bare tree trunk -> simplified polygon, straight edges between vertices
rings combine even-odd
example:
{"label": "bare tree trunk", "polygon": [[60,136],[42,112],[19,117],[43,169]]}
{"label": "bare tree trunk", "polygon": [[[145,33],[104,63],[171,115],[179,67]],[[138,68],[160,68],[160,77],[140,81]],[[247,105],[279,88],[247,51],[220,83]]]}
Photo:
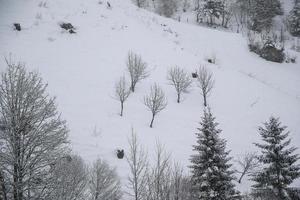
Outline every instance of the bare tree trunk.
{"label": "bare tree trunk", "polygon": [[153,113],[152,118],[150,125],[150,128],[154,127],[153,126],[153,124],[155,116]]}
{"label": "bare tree trunk", "polygon": [[135,85],[133,84],[132,83],[130,88],[133,93],[135,90]]}
{"label": "bare tree trunk", "polygon": [[207,100],[205,92],[203,96],[204,102],[204,107],[207,107]]}
{"label": "bare tree trunk", "polygon": [[125,103],[121,102],[121,109],[120,116],[123,116],[123,112],[124,104]]}
{"label": "bare tree trunk", "polygon": [[177,103],[180,103],[180,93],[177,93]]}

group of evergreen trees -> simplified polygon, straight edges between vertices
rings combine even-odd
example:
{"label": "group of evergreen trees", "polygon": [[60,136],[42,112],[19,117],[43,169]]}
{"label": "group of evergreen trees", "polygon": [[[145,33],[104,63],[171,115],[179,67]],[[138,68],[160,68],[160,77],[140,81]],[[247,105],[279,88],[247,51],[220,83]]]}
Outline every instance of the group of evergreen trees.
{"label": "group of evergreen trees", "polygon": [[[212,114],[209,108],[204,111],[204,115],[200,123],[201,126],[196,134],[197,136],[197,143],[193,149],[196,153],[191,157],[192,183],[192,195],[194,199],[203,200],[228,200],[233,199],[239,195],[235,188],[233,182],[235,178],[234,173],[231,168],[232,164],[230,162],[232,158],[229,155],[229,151],[226,150],[226,141],[220,138],[221,130],[217,128],[218,124]],[[300,176],[300,165],[297,163],[299,156],[293,152],[297,149],[289,146],[291,141],[288,137],[289,132],[285,132],[286,127],[281,125],[278,118],[271,117],[268,122],[264,123],[264,126],[259,127],[259,133],[265,143],[255,143],[255,145],[261,149],[261,153],[257,158],[260,164],[260,169],[253,173],[251,178],[255,183],[252,187],[263,193],[268,192],[278,199],[283,200],[288,199],[292,199],[289,195],[289,185]]]}

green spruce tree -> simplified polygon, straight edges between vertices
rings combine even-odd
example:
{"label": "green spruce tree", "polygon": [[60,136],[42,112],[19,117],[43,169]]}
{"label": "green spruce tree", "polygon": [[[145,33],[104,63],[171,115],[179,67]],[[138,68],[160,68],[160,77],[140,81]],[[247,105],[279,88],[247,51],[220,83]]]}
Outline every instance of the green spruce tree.
{"label": "green spruce tree", "polygon": [[252,180],[256,182],[253,187],[257,189],[263,189],[271,192],[281,200],[288,199],[287,192],[288,187],[294,180],[300,176],[300,166],[296,164],[297,160],[299,159],[298,155],[292,153],[297,149],[294,147],[289,147],[291,141],[292,140],[288,139],[289,132],[285,132],[286,126],[282,126],[278,118],[271,117],[268,122],[265,122],[263,127],[259,127],[259,132],[264,142],[265,143],[261,144],[255,143],[255,145],[261,149],[261,154],[258,158],[262,165],[262,170],[254,174]]}
{"label": "green spruce tree", "polygon": [[193,199],[210,200],[228,200],[233,198],[236,194],[235,186],[232,182],[234,178],[230,163],[231,157],[229,157],[229,151],[226,151],[226,141],[219,137],[221,130],[217,128],[218,123],[215,122],[215,118],[210,111],[210,109],[204,110],[204,115],[201,122],[200,121],[201,128],[198,128],[197,139],[197,144],[193,146],[193,150],[197,153],[191,156],[191,161],[192,165],[190,166],[192,173],[192,193]]}

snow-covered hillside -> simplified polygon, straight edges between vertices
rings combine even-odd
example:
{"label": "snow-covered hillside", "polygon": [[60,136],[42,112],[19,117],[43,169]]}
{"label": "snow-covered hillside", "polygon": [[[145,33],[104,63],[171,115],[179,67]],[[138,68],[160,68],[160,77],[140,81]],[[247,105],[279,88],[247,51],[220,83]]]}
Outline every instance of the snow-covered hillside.
{"label": "snow-covered hillside", "polygon": [[[257,151],[252,142],[259,142],[258,126],[272,115],[279,117],[291,133],[293,145],[300,147],[300,64],[280,64],[268,62],[249,52],[246,39],[239,34],[219,31],[177,22],[137,8],[128,0],[110,0],[112,8],[107,8],[106,1],[99,5],[98,0],[0,0],[0,72],[6,68],[4,57],[11,53],[16,60],[25,61],[28,68],[38,70],[49,86],[49,93],[56,96],[62,116],[67,120],[70,130],[70,137],[73,150],[83,156],[86,161],[91,162],[98,157],[104,158],[117,168],[119,175],[126,181],[128,170],[126,161],[117,159],[114,152],[118,148],[128,149],[127,140],[131,133],[131,128],[135,129],[141,142],[148,148],[149,156],[153,153],[156,139],[163,143],[174,159],[181,162],[188,172],[189,159],[192,152],[192,145],[196,143],[195,132],[203,112],[202,98],[195,82],[191,93],[183,95],[184,101],[180,104],[176,103],[176,94],[174,88],[166,80],[167,70],[171,67],[177,65],[192,72],[202,65],[206,65],[214,74],[215,86],[208,100],[222,131],[221,136],[228,141],[228,148],[232,150],[231,156],[235,157],[249,151]],[[129,50],[140,54],[148,64],[151,74],[148,78],[137,85],[136,92],[131,95],[125,104],[124,117],[119,116],[119,102],[113,98],[115,81],[122,75],[126,74],[126,57]],[[152,130],[148,125],[152,116],[143,103],[143,96],[149,92],[151,85],[156,82],[163,88],[168,98],[168,107],[158,115]],[[77,34],[68,34],[59,27],[59,22],[71,22],[76,28]],[[16,22],[20,23],[24,30],[16,32],[11,25]],[[217,59],[217,64],[208,64],[205,59],[215,55]],[[239,189],[248,190],[250,185],[246,183]],[[294,184],[300,185],[299,181]]]}

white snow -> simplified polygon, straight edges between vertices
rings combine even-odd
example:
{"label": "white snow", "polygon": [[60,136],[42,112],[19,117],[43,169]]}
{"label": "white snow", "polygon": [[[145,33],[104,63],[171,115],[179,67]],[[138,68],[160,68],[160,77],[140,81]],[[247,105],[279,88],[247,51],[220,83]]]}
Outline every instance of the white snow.
{"label": "white snow", "polygon": [[[272,115],[280,117],[283,124],[288,126],[293,145],[300,147],[300,64],[279,64],[268,62],[249,52],[246,39],[239,34],[209,29],[164,18],[136,7],[128,0],[110,0],[112,8],[108,9],[104,0],[102,5],[95,0],[0,0],[0,57],[8,56],[10,52],[15,59],[26,62],[27,67],[39,71],[45,81],[49,83],[49,94],[55,95],[63,118],[67,120],[70,130],[70,137],[72,148],[88,162],[92,162],[98,157],[104,158],[117,168],[119,174],[125,183],[129,171],[125,160],[118,160],[115,154],[117,148],[128,149],[127,140],[133,126],[140,140],[148,149],[150,156],[154,153],[155,140],[159,140],[172,155],[175,160],[181,162],[188,173],[189,158],[192,153],[192,145],[196,143],[195,133],[203,110],[201,94],[195,83],[191,93],[183,95],[184,101],[180,104],[176,104],[176,94],[174,88],[166,82],[166,73],[169,67],[177,65],[193,72],[201,65],[206,65],[214,74],[215,86],[208,101],[222,131],[221,136],[228,141],[227,148],[232,150],[231,155],[235,157],[248,151],[257,151],[252,142],[259,142],[258,126]],[[114,83],[121,75],[126,74],[126,57],[129,50],[136,52],[148,63],[152,75],[137,85],[136,92],[131,95],[125,105],[123,118],[119,116],[119,102],[113,99]],[[143,96],[149,92],[150,87],[155,81],[165,90],[169,106],[156,117],[153,129],[149,128],[151,114],[143,104]],[[76,28],[77,34],[68,34],[59,27],[59,22],[71,22]],[[216,65],[206,63],[205,58],[216,54],[217,61]],[[14,31],[11,25],[18,21],[24,29],[20,32]],[[243,191],[250,190],[250,182],[246,182],[238,187]],[[0,72],[6,68],[4,59],[0,58]],[[41,2],[46,2],[46,6],[39,6]],[[298,58],[300,63],[300,54],[294,53]],[[298,186],[300,181],[295,181]]]}

